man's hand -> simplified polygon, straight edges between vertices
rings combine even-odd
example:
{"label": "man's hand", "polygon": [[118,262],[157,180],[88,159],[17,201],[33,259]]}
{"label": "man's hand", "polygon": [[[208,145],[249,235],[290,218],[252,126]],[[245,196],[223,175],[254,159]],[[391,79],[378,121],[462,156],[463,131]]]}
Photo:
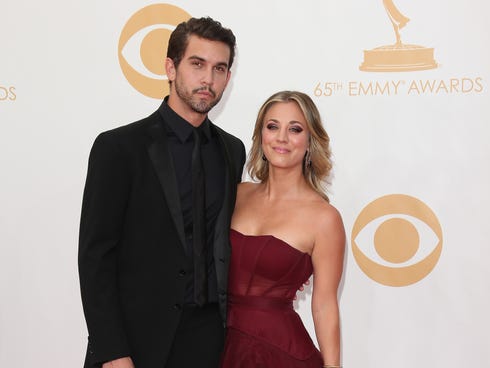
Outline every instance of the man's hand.
{"label": "man's hand", "polygon": [[[306,280],[304,284],[299,287],[298,291],[302,292],[303,290],[304,292],[304,287],[305,285],[309,285],[310,283],[309,279],[307,280]],[[295,294],[294,299],[295,301],[297,298],[297,294]]]}
{"label": "man's hand", "polygon": [[125,358],[121,358],[111,361],[107,362],[102,365],[102,368],[135,368],[135,367],[130,357],[123,357]]}

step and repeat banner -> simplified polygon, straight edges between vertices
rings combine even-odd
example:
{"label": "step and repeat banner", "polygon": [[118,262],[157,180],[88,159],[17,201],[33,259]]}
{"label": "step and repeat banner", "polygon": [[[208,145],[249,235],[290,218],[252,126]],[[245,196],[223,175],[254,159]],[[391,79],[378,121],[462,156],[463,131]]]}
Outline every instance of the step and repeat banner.
{"label": "step and repeat banner", "polygon": [[[192,16],[212,16],[234,31],[238,45],[232,78],[221,103],[211,112],[212,121],[241,138],[249,149],[256,112],[264,100],[277,90],[294,89],[308,93],[318,106],[332,141],[334,167],[329,196],[344,218],[347,236],[345,270],[340,289],[343,359],[344,368],[389,368],[490,367],[490,231],[488,210],[490,206],[490,30],[488,22],[490,6],[486,0],[450,1],[437,0],[307,1],[183,1],[161,2],[135,1],[2,1],[0,15],[0,171],[0,367],[81,367],[87,334],[80,301],[77,268],[78,224],[89,150],[98,133],[152,114],[168,91],[163,61],[168,38],[175,25]],[[310,314],[311,284],[294,303],[312,337],[315,332]]]}

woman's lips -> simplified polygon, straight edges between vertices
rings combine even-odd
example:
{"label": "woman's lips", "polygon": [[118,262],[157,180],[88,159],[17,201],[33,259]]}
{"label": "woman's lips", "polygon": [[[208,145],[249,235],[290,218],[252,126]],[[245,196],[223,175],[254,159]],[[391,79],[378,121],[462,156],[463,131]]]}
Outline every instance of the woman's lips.
{"label": "woman's lips", "polygon": [[285,153],[289,153],[289,150],[285,148],[281,147],[273,147],[273,150],[278,153],[285,154]]}

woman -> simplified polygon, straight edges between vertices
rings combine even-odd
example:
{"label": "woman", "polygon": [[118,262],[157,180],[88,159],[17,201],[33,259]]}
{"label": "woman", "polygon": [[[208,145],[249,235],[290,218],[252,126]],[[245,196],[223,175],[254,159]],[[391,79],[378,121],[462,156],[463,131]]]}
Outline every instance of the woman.
{"label": "woman", "polygon": [[[321,124],[320,115],[312,100],[304,92],[282,91],[271,96],[260,109],[253,134],[253,143],[248,164],[249,173],[258,183],[247,182],[239,185],[236,204],[231,225],[232,256],[229,277],[228,330],[221,368],[249,367],[314,368],[340,366],[340,334],[337,292],[342,273],[345,238],[343,223],[338,211],[330,204],[322,186],[331,169],[329,138]],[[314,273],[312,312],[320,352],[317,350],[292,305],[295,292]]]}

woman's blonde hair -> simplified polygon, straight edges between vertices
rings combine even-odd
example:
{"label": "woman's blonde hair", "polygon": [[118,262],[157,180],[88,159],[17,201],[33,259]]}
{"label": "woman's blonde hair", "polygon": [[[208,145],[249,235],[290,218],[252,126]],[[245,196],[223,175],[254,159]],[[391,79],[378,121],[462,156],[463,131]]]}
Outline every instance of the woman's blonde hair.
{"label": "woman's blonde hair", "polygon": [[332,167],[330,146],[329,145],[330,139],[322,124],[320,114],[315,104],[307,94],[297,91],[281,91],[274,94],[265,101],[258,113],[252,138],[252,147],[250,151],[247,166],[248,171],[252,179],[264,182],[268,181],[269,171],[269,165],[265,158],[262,148],[262,132],[265,116],[271,106],[277,103],[293,102],[297,103],[305,118],[308,128],[310,136],[309,141],[309,146],[306,153],[303,166],[303,174],[310,187],[328,201],[329,200],[324,187],[327,182]]}

